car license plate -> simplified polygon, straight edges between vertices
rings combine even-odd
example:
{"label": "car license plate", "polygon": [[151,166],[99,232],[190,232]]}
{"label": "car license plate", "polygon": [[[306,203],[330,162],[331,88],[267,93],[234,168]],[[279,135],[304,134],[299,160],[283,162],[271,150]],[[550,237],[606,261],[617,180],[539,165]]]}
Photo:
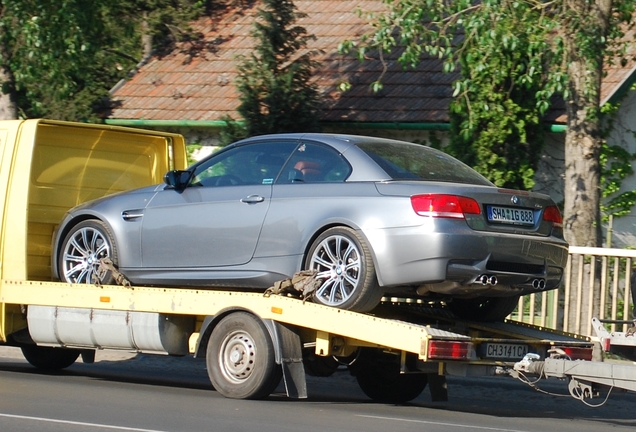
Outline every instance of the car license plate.
{"label": "car license plate", "polygon": [[534,225],[534,213],[532,210],[493,206],[487,206],[487,216],[489,221],[502,223],[526,225]]}
{"label": "car license plate", "polygon": [[492,343],[487,343],[486,346],[486,357],[491,358],[521,359],[528,353],[528,345],[518,344]]}

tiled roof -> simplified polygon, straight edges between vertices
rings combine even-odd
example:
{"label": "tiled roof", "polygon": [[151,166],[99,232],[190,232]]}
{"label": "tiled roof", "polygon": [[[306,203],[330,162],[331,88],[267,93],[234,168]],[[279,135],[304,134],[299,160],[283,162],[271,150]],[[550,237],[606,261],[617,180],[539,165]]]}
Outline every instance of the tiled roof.
{"label": "tiled roof", "polygon": [[[377,58],[360,62],[352,56],[338,54],[338,45],[345,40],[355,40],[371,30],[365,12],[379,12],[385,7],[381,0],[296,0],[295,4],[299,11],[308,14],[296,23],[306,28],[308,34],[316,36],[317,40],[310,43],[307,49],[316,49],[324,51],[317,59],[320,65],[314,76],[323,96],[321,121],[371,122],[444,123],[449,121],[448,106],[452,96],[452,83],[458,76],[442,72],[442,61],[436,58],[425,58],[416,69],[402,67],[395,59],[395,53],[385,57],[385,65]],[[239,104],[234,83],[236,75],[236,56],[250,54],[253,43],[250,34],[255,13],[261,2],[256,1],[250,9],[229,8],[219,15],[202,18],[192,24],[193,30],[204,34],[204,43],[196,46],[184,43],[165,57],[154,57],[131,78],[114,92],[113,97],[117,104],[109,117],[114,119],[175,120],[221,120],[226,114],[238,120],[239,116],[235,111]],[[632,72],[630,67],[609,68],[603,85],[602,100],[606,100]],[[369,86],[380,77],[386,65],[382,81],[384,88],[375,95]],[[346,81],[354,85],[345,93],[338,90],[338,85]],[[564,121],[562,114],[557,120]]]}

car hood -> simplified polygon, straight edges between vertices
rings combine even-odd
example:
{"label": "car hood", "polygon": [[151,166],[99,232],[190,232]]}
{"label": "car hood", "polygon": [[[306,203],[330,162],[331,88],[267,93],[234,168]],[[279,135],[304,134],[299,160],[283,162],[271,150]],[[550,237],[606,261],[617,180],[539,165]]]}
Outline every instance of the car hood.
{"label": "car hood", "polygon": [[109,204],[120,203],[123,205],[137,204],[133,206],[138,208],[143,207],[149,202],[151,197],[159,190],[161,190],[166,185],[161,184],[115,193],[94,200],[88,201],[73,208],[70,212],[73,213],[81,212],[87,210],[102,207]]}

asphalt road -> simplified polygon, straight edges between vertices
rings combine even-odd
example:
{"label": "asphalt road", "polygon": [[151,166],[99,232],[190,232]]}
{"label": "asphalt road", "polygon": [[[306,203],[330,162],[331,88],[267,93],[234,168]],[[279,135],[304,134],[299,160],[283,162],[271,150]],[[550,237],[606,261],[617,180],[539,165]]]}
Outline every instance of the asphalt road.
{"label": "asphalt road", "polygon": [[[614,392],[602,407],[591,408],[569,397],[543,394],[510,377],[466,378],[448,377],[450,401],[433,403],[427,390],[412,403],[402,405],[377,404],[371,401],[359,390],[354,379],[344,370],[329,378],[308,378],[308,400],[289,400],[284,394],[282,385],[266,401],[227,400],[213,390],[208,381],[204,362],[190,357],[178,358],[98,351],[96,363],[91,365],[79,362],[62,372],[51,374],[39,372],[24,361],[19,350],[0,346],[0,432],[148,431],[154,432],[209,431],[309,432],[341,431],[390,432],[413,431],[439,432],[492,431],[531,432],[560,431],[590,432],[633,430],[636,425],[636,394]],[[539,382],[539,387],[551,393],[567,394],[567,384],[557,380]]]}

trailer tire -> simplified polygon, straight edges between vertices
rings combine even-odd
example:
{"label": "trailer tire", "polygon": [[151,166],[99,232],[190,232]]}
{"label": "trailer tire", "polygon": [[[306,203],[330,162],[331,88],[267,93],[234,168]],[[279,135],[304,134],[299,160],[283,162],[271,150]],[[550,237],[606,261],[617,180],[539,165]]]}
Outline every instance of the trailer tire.
{"label": "trailer tire", "polygon": [[427,385],[428,381],[427,375],[423,373],[411,373],[401,374],[398,361],[384,361],[379,357],[377,358],[360,358],[358,363],[352,370],[361,389],[367,396],[377,402],[397,404],[404,403],[412,400],[419,396]]}
{"label": "trailer tire", "polygon": [[214,387],[219,393],[228,398],[241,399],[261,399],[267,397],[278,385],[282,376],[282,367],[276,363],[274,347],[267,329],[261,320],[252,314],[244,312],[235,312],[223,318],[213,330],[208,343],[206,354],[206,363],[209,377]]}
{"label": "trailer tire", "polygon": [[33,345],[24,345],[20,347],[26,360],[33,366],[40,369],[51,371],[63,369],[69,367],[76,361],[80,354],[80,350],[62,348],[48,347]]}
{"label": "trailer tire", "polygon": [[480,297],[472,299],[453,299],[453,301],[448,303],[448,308],[456,315],[462,319],[484,322],[495,322],[502,321],[511,313],[512,313],[518,304],[519,296],[514,296],[510,297],[491,297],[493,298]]}
{"label": "trailer tire", "polygon": [[[114,265],[117,266],[118,260],[114,237],[108,226],[100,220],[93,219],[83,221],[74,226],[65,237],[59,250],[58,273],[61,280],[65,282],[93,284],[97,281],[97,272],[101,258],[110,258]],[[110,270],[98,281],[102,284],[107,285],[114,284],[115,280]]]}

